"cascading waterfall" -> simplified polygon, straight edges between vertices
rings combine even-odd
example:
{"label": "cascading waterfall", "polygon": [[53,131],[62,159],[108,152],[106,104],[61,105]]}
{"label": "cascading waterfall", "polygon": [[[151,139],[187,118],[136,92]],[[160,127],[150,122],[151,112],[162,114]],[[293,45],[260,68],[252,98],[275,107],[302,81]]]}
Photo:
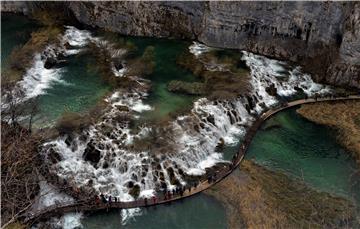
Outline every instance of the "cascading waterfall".
{"label": "cascading waterfall", "polygon": [[[126,53],[126,49],[118,49],[114,48],[114,44],[111,43],[98,37],[93,37],[89,31],[85,30],[80,30],[72,26],[65,26],[65,31],[61,38],[59,38],[60,42],[57,44],[50,44],[40,53],[35,54],[32,67],[27,70],[22,80],[18,82],[13,90],[22,92],[23,93],[15,93],[21,95],[17,102],[20,103],[43,94],[46,94],[46,90],[52,87],[53,83],[59,83],[66,84],[68,83],[61,79],[64,72],[64,67],[54,67],[49,69],[45,68],[47,59],[51,59],[56,60],[80,53],[91,42],[98,46],[107,50],[110,54],[112,58],[121,58]],[[122,74],[125,70],[124,68],[119,71],[114,68],[113,70],[116,75]],[[2,103],[2,109],[6,109],[6,103]],[[2,100],[6,102],[6,99]]]}
{"label": "cascading waterfall", "polygon": [[[222,142],[227,145],[236,144],[239,138],[245,134],[246,128],[260,113],[279,102],[279,98],[293,96],[300,91],[307,95],[330,93],[330,88],[314,83],[308,75],[301,73],[300,68],[292,68],[288,66],[284,62],[273,60],[247,52],[242,52],[244,60],[251,70],[251,92],[235,99],[211,101],[205,98],[198,99],[194,104],[190,114],[178,117],[175,121],[169,123],[166,128],[171,129],[171,136],[166,136],[176,145],[167,152],[160,155],[148,150],[139,152],[129,147],[134,140],[144,138],[151,135],[152,126],[143,126],[136,131],[131,130],[130,121],[137,118],[143,110],[152,109],[147,105],[143,104],[142,100],[147,96],[147,83],[138,78],[133,79],[139,83],[130,92],[117,91],[106,100],[111,110],[103,116],[99,122],[69,141],[69,136],[63,136],[44,145],[43,154],[48,157],[51,152],[57,152],[61,157],[60,161],[52,165],[52,170],[59,176],[69,180],[73,180],[77,187],[91,186],[96,192],[109,194],[119,197],[121,201],[130,201],[135,198],[129,193],[136,187],[139,191],[139,197],[154,195],[155,191],[163,188],[172,189],[175,184],[186,184],[184,174],[191,175],[201,175],[206,173],[205,169],[224,161],[220,152],[216,152],[216,146]],[[203,45],[195,44],[189,49],[198,56],[211,49]],[[276,88],[276,95],[269,95],[267,88],[272,85]]]}

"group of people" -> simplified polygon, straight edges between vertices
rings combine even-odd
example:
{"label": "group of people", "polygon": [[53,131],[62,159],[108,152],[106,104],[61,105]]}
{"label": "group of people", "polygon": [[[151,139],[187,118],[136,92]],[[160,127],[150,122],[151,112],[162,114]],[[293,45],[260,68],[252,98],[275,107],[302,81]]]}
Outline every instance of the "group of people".
{"label": "group of people", "polygon": [[[178,186],[175,188],[171,190],[164,189],[163,192],[163,200],[169,200],[173,198],[175,196],[184,196],[184,194],[187,189],[190,194],[192,188],[196,188],[198,185],[198,183],[194,183],[193,185],[182,186]],[[95,195],[95,202],[97,205],[101,203],[111,205],[111,203],[115,203],[120,202],[120,199],[116,197],[112,197],[111,195],[105,195],[101,193],[100,195]],[[143,199],[146,206],[150,203],[155,205],[158,201],[158,197],[157,196],[153,196],[150,198],[145,198]]]}
{"label": "group of people", "polygon": [[117,203],[116,202],[120,201],[120,199],[116,197],[112,197],[111,195],[108,196],[101,193],[100,195],[95,195],[95,200],[96,204],[100,204],[101,202],[105,204],[111,204],[113,202]]}
{"label": "group of people", "polygon": [[[162,194],[163,192],[163,200],[171,200],[173,197],[178,196],[182,197],[187,189],[190,194],[192,188],[197,188],[198,184],[198,182],[196,182],[191,185],[187,184],[186,186],[178,186],[175,188],[171,190],[163,189]],[[101,195],[95,195],[95,200],[96,204],[101,204],[99,203],[108,204],[119,202],[120,202],[120,199],[116,197],[112,197],[111,195],[107,196],[109,195],[99,194]],[[150,198],[145,198],[143,199],[146,206],[150,203],[155,205],[158,201],[158,197],[154,196]],[[215,182],[217,178],[215,173],[207,177],[207,183],[211,183]],[[231,168],[235,166],[237,162],[239,154],[239,152],[237,152],[233,157],[232,159]],[[245,147],[243,144],[240,148],[244,151]]]}

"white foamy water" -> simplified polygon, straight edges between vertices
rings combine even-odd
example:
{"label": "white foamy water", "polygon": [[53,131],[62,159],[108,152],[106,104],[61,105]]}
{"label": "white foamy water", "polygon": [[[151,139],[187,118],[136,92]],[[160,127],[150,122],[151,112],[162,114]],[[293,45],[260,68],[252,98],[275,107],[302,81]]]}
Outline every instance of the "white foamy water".
{"label": "white foamy water", "polygon": [[[69,179],[73,179],[77,186],[83,186],[91,181],[95,190],[99,193],[105,193],[117,196],[123,201],[130,201],[134,199],[129,193],[133,185],[139,186],[140,197],[150,196],[163,188],[170,189],[176,188],[174,180],[183,185],[187,182],[182,174],[195,175],[205,174],[207,168],[211,167],[220,162],[225,162],[222,153],[216,151],[217,145],[235,145],[246,132],[246,128],[253,122],[258,115],[278,103],[280,97],[286,97],[293,96],[301,90],[310,97],[316,93],[322,94],[331,92],[329,88],[313,82],[310,76],[302,73],[300,68],[291,68],[284,62],[273,60],[247,52],[243,52],[243,59],[250,68],[250,93],[230,100],[222,100],[212,101],[205,98],[198,99],[194,103],[190,114],[182,116],[171,122],[165,127],[169,130],[163,141],[173,142],[174,147],[168,152],[160,154],[145,149],[141,153],[131,148],[131,144],[137,140],[151,136],[151,129],[159,127],[144,126],[136,130],[131,130],[131,121],[143,111],[152,108],[142,102],[148,91],[143,87],[149,83],[138,78],[133,78],[139,85],[130,91],[120,91],[116,92],[106,100],[111,110],[97,123],[81,134],[87,136],[85,141],[78,135],[70,146],[65,143],[66,136],[47,143],[46,146],[50,146],[61,155],[62,160],[51,167],[59,176]],[[100,162],[94,163],[84,160],[84,152],[88,149],[94,148],[100,155]],[[271,84],[276,88],[277,96],[272,96],[266,90]],[[194,51],[194,55],[199,55],[208,48],[201,46],[201,52]],[[45,156],[48,151],[44,151]]]}
{"label": "white foamy water", "polygon": [[[65,26],[66,29],[63,36],[59,38],[61,42],[57,45],[51,44],[47,46],[43,52],[35,54],[32,66],[26,72],[22,80],[17,83],[15,90],[20,90],[25,94],[18,102],[23,102],[27,100],[47,93],[47,89],[52,88],[56,83],[66,84],[68,83],[61,79],[64,72],[64,68],[56,68],[46,69],[44,66],[47,58],[52,58],[56,59],[60,55],[68,56],[77,54],[83,50],[91,42],[102,48],[108,50],[113,58],[119,58],[126,53],[126,49],[115,49],[113,44],[102,39],[91,35],[90,31],[84,30],[80,30],[72,26]],[[114,73],[117,76],[122,76],[125,72],[125,68],[118,71],[115,68]],[[136,109],[142,109],[141,104],[138,104]],[[6,105],[2,104],[2,108],[6,108]],[[144,109],[149,109],[145,107]]]}
{"label": "white foamy water", "polygon": [[202,44],[198,42],[193,42],[193,43],[189,48],[190,53],[195,54],[193,55],[198,56],[204,53],[208,52],[212,50],[212,48]]}
{"label": "white foamy water", "polygon": [[[39,195],[35,199],[35,201],[28,213],[32,214],[36,214],[36,212],[40,212],[45,209],[51,207],[71,204],[75,202],[73,198],[67,194],[63,193],[56,187],[50,184],[45,181],[40,181],[39,185],[40,189]],[[53,228],[65,228],[69,229],[80,228],[82,227],[81,223],[81,219],[83,215],[82,213],[68,213],[59,218],[53,217],[46,222],[46,226],[50,226]],[[41,223],[32,227],[33,229],[38,228],[44,228]]]}
{"label": "white foamy water", "polygon": [[59,191],[58,188],[54,187],[53,185],[49,184],[45,181],[40,181],[39,185],[40,187],[40,192],[33,205],[32,208],[31,212],[35,212],[40,211],[48,207],[54,206],[57,205],[62,205],[74,203],[74,199],[70,196],[66,194]]}
{"label": "white foamy water", "polygon": [[31,227],[33,229],[51,228],[56,229],[79,229],[84,227],[81,223],[81,221],[83,217],[83,213],[67,213],[60,217],[53,217],[49,219],[45,222],[41,222]]}
{"label": "white foamy water", "polygon": [[19,85],[23,90],[25,94],[25,99],[29,99],[46,93],[46,89],[51,88],[52,84],[57,82],[60,83],[64,83],[61,78],[62,69],[46,69],[44,66],[45,61],[41,59],[41,54],[36,54],[34,59],[34,63],[32,67],[27,71],[22,81],[19,82]]}

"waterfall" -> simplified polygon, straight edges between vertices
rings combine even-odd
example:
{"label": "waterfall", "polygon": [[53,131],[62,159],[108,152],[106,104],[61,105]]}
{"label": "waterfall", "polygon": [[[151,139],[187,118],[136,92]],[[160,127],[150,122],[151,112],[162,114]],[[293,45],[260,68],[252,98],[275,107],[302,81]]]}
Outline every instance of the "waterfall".
{"label": "waterfall", "polygon": [[[143,100],[147,95],[147,86],[148,82],[137,77],[132,78],[138,85],[128,91],[116,91],[105,100],[110,108],[97,124],[93,125],[82,133],[75,136],[71,143],[67,142],[68,137],[64,136],[44,144],[43,153],[47,158],[53,149],[63,158],[58,162],[52,165],[51,169],[61,177],[71,180],[79,187],[90,184],[97,192],[110,194],[119,197],[121,201],[130,201],[134,199],[129,193],[135,185],[140,189],[139,197],[154,195],[155,191],[164,188],[170,189],[174,188],[174,181],[183,184],[187,183],[184,174],[198,176],[206,173],[205,169],[211,167],[220,162],[226,162],[220,152],[216,152],[216,146],[222,142],[226,145],[235,145],[245,133],[247,127],[263,112],[278,103],[280,98],[296,95],[300,91],[309,96],[320,94],[330,93],[331,89],[325,86],[314,83],[309,75],[302,73],[300,68],[288,66],[285,62],[274,60],[247,52],[242,52],[242,58],[250,69],[250,81],[251,89],[249,93],[230,100],[210,100],[206,98],[201,98],[194,102],[191,112],[169,123],[166,127],[172,130],[167,138],[174,141],[175,147],[168,152],[160,155],[148,150],[139,152],[128,147],[137,139],[141,139],[151,135],[151,129],[155,126],[143,126],[137,130],[131,130],[131,120],[136,119],[143,111],[153,109],[148,105],[144,104]],[[84,152],[96,152],[100,159],[94,162],[84,160]],[[198,50],[197,56],[210,49],[206,47],[196,48],[192,45],[191,50]],[[270,95],[266,88],[272,85],[276,88],[276,95]]]}

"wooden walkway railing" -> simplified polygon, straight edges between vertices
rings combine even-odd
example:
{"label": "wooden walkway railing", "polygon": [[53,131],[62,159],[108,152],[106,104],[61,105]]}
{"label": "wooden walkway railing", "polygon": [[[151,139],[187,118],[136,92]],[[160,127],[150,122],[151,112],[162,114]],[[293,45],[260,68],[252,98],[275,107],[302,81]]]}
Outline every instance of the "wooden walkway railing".
{"label": "wooden walkway railing", "polygon": [[275,114],[283,110],[302,104],[330,101],[351,100],[360,99],[360,95],[351,95],[353,96],[341,97],[332,97],[313,99],[314,98],[306,99],[302,99],[282,104],[281,107],[271,109],[264,113],[248,128],[243,141],[238,151],[234,156],[232,162],[227,165],[224,165],[224,168],[212,177],[211,181],[207,180],[190,189],[186,189],[182,194],[172,195],[166,199],[162,196],[158,196],[155,200],[151,199],[140,199],[128,202],[122,202],[102,203],[96,204],[94,197],[87,200],[83,200],[72,204],[63,204],[60,206],[52,206],[32,214],[27,213],[19,216],[18,219],[19,220],[26,224],[35,222],[41,219],[47,218],[64,214],[70,212],[83,212],[114,209],[124,209],[149,206],[167,203],[194,195],[201,192],[215,184],[223,179],[227,176],[239,165],[248,149],[253,138],[264,121]]}

